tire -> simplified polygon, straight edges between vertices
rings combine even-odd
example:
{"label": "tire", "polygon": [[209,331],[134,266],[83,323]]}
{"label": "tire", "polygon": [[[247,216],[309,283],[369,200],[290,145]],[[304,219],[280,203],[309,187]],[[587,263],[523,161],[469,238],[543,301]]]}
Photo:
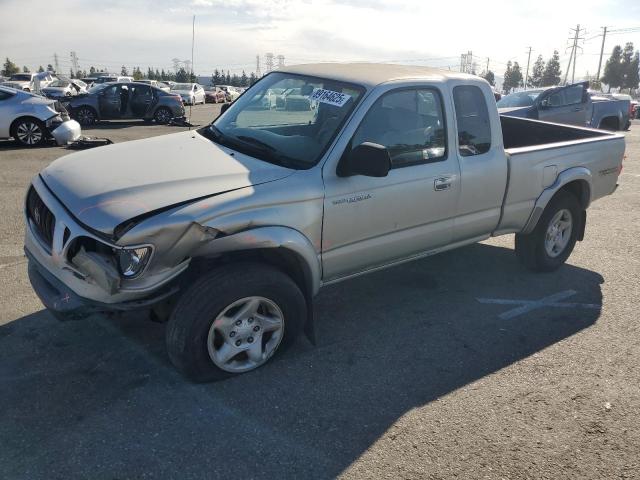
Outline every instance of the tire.
{"label": "tire", "polygon": [[[190,379],[197,382],[215,381],[258,368],[291,345],[302,329],[306,315],[306,304],[303,294],[290,277],[275,268],[259,263],[239,263],[221,267],[203,276],[188,288],[178,301],[168,321],[166,332],[166,343],[169,357],[176,368]],[[250,307],[257,302],[257,313],[242,314],[243,309],[256,311]]]}
{"label": "tire", "polygon": [[48,136],[44,123],[37,119],[29,117],[19,119],[12,125],[11,132],[12,137],[21,145],[27,147],[35,147],[44,144]]}
{"label": "tire", "polygon": [[[572,252],[576,242],[578,233],[581,229],[582,216],[582,209],[576,197],[567,191],[559,191],[550,201],[541,216],[534,230],[529,234],[515,234],[515,252],[520,261],[530,270],[538,272],[550,272],[559,268],[568,258]],[[566,231],[566,220],[570,220],[570,232]],[[565,223],[565,231],[556,227]]]}
{"label": "tire", "polygon": [[170,109],[165,107],[160,107],[155,111],[154,115],[154,119],[157,123],[162,124],[166,124],[170,122],[170,121],[173,117],[173,115]]}
{"label": "tire", "polygon": [[606,118],[601,121],[599,128],[600,129],[611,131],[618,131],[619,129],[619,123],[617,118]]}
{"label": "tire", "polygon": [[96,123],[97,119],[97,113],[92,107],[86,106],[82,106],[74,110],[74,116],[77,120],[82,126],[90,126]]}

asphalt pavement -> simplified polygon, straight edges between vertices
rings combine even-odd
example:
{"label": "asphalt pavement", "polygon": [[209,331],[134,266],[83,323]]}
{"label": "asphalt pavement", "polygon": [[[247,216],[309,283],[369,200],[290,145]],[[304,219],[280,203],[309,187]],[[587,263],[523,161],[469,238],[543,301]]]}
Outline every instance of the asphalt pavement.
{"label": "asphalt pavement", "polygon": [[[0,479],[138,479],[271,478],[560,479],[640,479],[640,328],[640,122],[635,120],[627,136],[627,156],[617,192],[590,207],[586,235],[563,268],[552,274],[532,274],[519,264],[513,252],[513,236],[502,237],[323,288],[316,302],[317,347],[302,338],[288,352],[257,371],[217,383],[198,385],[187,382],[171,367],[164,348],[164,326],[139,313],[113,317],[96,315],[83,321],[61,323],[43,309],[28,283],[23,248],[22,202],[30,178],[56,158],[69,153],[65,148],[52,146],[30,150],[0,141],[0,315]],[[181,131],[186,128],[112,121],[84,133],[118,142]],[[194,106],[191,123],[204,125],[216,117],[219,105]]]}

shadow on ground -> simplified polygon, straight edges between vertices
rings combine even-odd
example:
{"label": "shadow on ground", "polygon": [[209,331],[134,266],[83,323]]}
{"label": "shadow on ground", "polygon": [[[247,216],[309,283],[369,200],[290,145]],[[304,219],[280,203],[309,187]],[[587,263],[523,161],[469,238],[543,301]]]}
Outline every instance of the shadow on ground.
{"label": "shadow on ground", "polygon": [[292,350],[256,372],[215,384],[193,385],[182,379],[170,366],[163,347],[164,326],[147,321],[143,316],[114,318],[96,317],[84,322],[59,323],[43,310],[0,327],[0,465],[6,479],[118,478],[331,478],[351,464],[405,413],[513,363],[594,324],[601,310],[547,308],[505,321],[497,316],[511,307],[478,304],[477,297],[538,299],[571,288],[579,293],[570,301],[602,304],[600,274],[567,265],[554,274],[534,275],[520,268],[511,249],[480,244],[327,287],[317,299],[317,348],[300,339]]}

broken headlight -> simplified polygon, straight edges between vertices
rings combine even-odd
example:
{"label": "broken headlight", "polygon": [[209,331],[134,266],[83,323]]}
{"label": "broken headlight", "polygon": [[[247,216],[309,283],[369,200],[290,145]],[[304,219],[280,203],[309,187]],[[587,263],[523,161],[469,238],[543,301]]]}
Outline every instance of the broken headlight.
{"label": "broken headlight", "polygon": [[140,247],[138,248],[126,248],[120,249],[115,252],[117,257],[119,272],[123,277],[128,279],[133,278],[140,274],[143,271],[151,256],[151,247]]}

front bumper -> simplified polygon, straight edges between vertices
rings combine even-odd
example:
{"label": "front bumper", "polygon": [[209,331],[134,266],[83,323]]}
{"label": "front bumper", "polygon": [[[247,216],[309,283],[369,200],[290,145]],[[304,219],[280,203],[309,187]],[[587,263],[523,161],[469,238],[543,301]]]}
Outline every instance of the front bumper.
{"label": "front bumper", "polygon": [[30,218],[26,215],[25,252],[29,259],[30,277],[34,289],[44,304],[50,309],[62,312],[70,310],[82,312],[124,310],[147,307],[164,299],[178,291],[177,280],[180,274],[188,268],[188,260],[175,267],[156,272],[148,272],[141,276],[122,285],[117,292],[112,294],[108,292],[89,276],[79,271],[77,267],[67,260],[69,249],[73,241],[79,237],[88,237],[109,245],[105,240],[88,231],[76,221],[50,192],[40,177],[36,176],[33,181],[32,186],[54,218],[52,229],[47,238],[43,238]]}
{"label": "front bumper", "polygon": [[28,259],[28,274],[30,282],[36,294],[46,308],[61,314],[66,319],[80,319],[96,313],[129,311],[148,308],[162,301],[178,292],[178,286],[172,287],[168,286],[154,296],[140,300],[111,304],[107,304],[81,297],[49,272],[35,258],[25,247],[25,253]]}
{"label": "front bumper", "polygon": [[58,145],[65,145],[79,139],[81,135],[81,126],[77,121],[73,120],[67,120],[51,130],[50,132],[53,137]]}

